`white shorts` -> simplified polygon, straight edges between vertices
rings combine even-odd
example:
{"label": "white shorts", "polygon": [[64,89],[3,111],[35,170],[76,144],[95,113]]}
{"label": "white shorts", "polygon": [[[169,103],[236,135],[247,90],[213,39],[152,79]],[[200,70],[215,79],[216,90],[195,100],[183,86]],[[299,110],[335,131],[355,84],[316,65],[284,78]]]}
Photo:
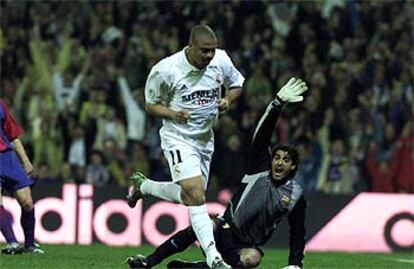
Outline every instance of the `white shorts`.
{"label": "white shorts", "polygon": [[211,161],[214,150],[214,135],[207,141],[198,141],[194,139],[184,137],[174,132],[169,132],[162,128],[160,129],[161,145],[165,156],[168,161],[173,182],[177,182],[182,180],[199,176],[203,176],[205,183],[205,189],[207,186]]}

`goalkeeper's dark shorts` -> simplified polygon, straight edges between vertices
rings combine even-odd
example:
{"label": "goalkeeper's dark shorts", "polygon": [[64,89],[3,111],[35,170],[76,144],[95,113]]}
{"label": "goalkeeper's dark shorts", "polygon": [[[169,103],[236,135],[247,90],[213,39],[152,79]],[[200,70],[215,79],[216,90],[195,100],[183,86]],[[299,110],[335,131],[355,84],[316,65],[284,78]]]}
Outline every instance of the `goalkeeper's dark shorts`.
{"label": "goalkeeper's dark shorts", "polygon": [[252,248],[257,249],[261,254],[263,258],[264,253],[259,247],[244,243],[233,233],[231,228],[229,224],[223,219],[217,216],[214,220],[216,227],[214,233],[217,249],[220,253],[225,262],[234,267],[238,267],[240,264],[240,255],[239,253],[241,249],[248,248]]}

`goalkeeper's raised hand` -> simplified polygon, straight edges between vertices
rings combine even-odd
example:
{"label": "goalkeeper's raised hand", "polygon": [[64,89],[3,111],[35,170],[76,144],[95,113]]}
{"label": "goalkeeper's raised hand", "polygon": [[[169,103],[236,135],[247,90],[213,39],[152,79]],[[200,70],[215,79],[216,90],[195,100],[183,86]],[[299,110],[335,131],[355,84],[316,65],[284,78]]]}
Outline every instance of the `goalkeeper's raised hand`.
{"label": "goalkeeper's raised hand", "polygon": [[302,95],[308,88],[305,82],[300,79],[291,78],[279,91],[276,98],[278,101],[282,101],[283,103],[290,102],[299,102],[303,101],[303,97]]}

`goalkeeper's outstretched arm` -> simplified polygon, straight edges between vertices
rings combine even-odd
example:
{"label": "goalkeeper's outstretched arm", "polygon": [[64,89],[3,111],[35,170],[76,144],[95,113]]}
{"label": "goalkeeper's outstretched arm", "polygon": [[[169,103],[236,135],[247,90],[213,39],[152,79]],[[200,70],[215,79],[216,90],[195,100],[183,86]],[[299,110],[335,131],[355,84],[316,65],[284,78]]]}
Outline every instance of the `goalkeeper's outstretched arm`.
{"label": "goalkeeper's outstretched arm", "polygon": [[291,78],[288,83],[281,88],[272,102],[268,105],[266,110],[258,123],[254,133],[253,139],[249,153],[246,174],[254,174],[269,169],[270,155],[268,150],[270,146],[273,131],[282,109],[283,104],[293,102],[300,102],[304,100],[302,94],[308,89],[305,82],[299,79]]}

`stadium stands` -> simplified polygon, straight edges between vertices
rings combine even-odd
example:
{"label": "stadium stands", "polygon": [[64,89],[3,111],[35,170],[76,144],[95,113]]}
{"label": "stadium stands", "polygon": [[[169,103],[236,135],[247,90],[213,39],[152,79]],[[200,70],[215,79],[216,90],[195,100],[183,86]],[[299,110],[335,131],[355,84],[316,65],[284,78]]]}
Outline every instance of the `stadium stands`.
{"label": "stadium stands", "polygon": [[[303,168],[298,176],[308,192],[345,193],[350,194],[362,191],[393,192],[413,192],[413,96],[414,92],[412,16],[414,10],[412,1],[283,1],[230,1],[47,1],[1,1],[2,10],[0,34],[1,74],[0,95],[27,131],[25,143],[36,167],[42,171],[39,175],[39,184],[47,184],[53,178],[65,182],[126,185],[130,173],[137,169],[156,179],[169,179],[168,169],[160,151],[158,137],[159,120],[147,116],[143,111],[143,87],[150,68],[156,61],[184,47],[191,25],[207,22],[216,32],[221,46],[227,49],[239,70],[246,76],[245,94],[227,115],[220,118],[216,136],[216,150],[212,168],[212,183],[217,188],[234,188],[238,183],[238,174],[226,169],[231,163],[240,168],[244,161],[242,154],[260,113],[277,88],[292,75],[303,77],[311,88],[304,104],[290,108],[279,122],[277,135],[280,140],[297,144],[301,150]],[[125,93],[132,104],[122,100]],[[101,159],[97,164],[91,156]]]}

